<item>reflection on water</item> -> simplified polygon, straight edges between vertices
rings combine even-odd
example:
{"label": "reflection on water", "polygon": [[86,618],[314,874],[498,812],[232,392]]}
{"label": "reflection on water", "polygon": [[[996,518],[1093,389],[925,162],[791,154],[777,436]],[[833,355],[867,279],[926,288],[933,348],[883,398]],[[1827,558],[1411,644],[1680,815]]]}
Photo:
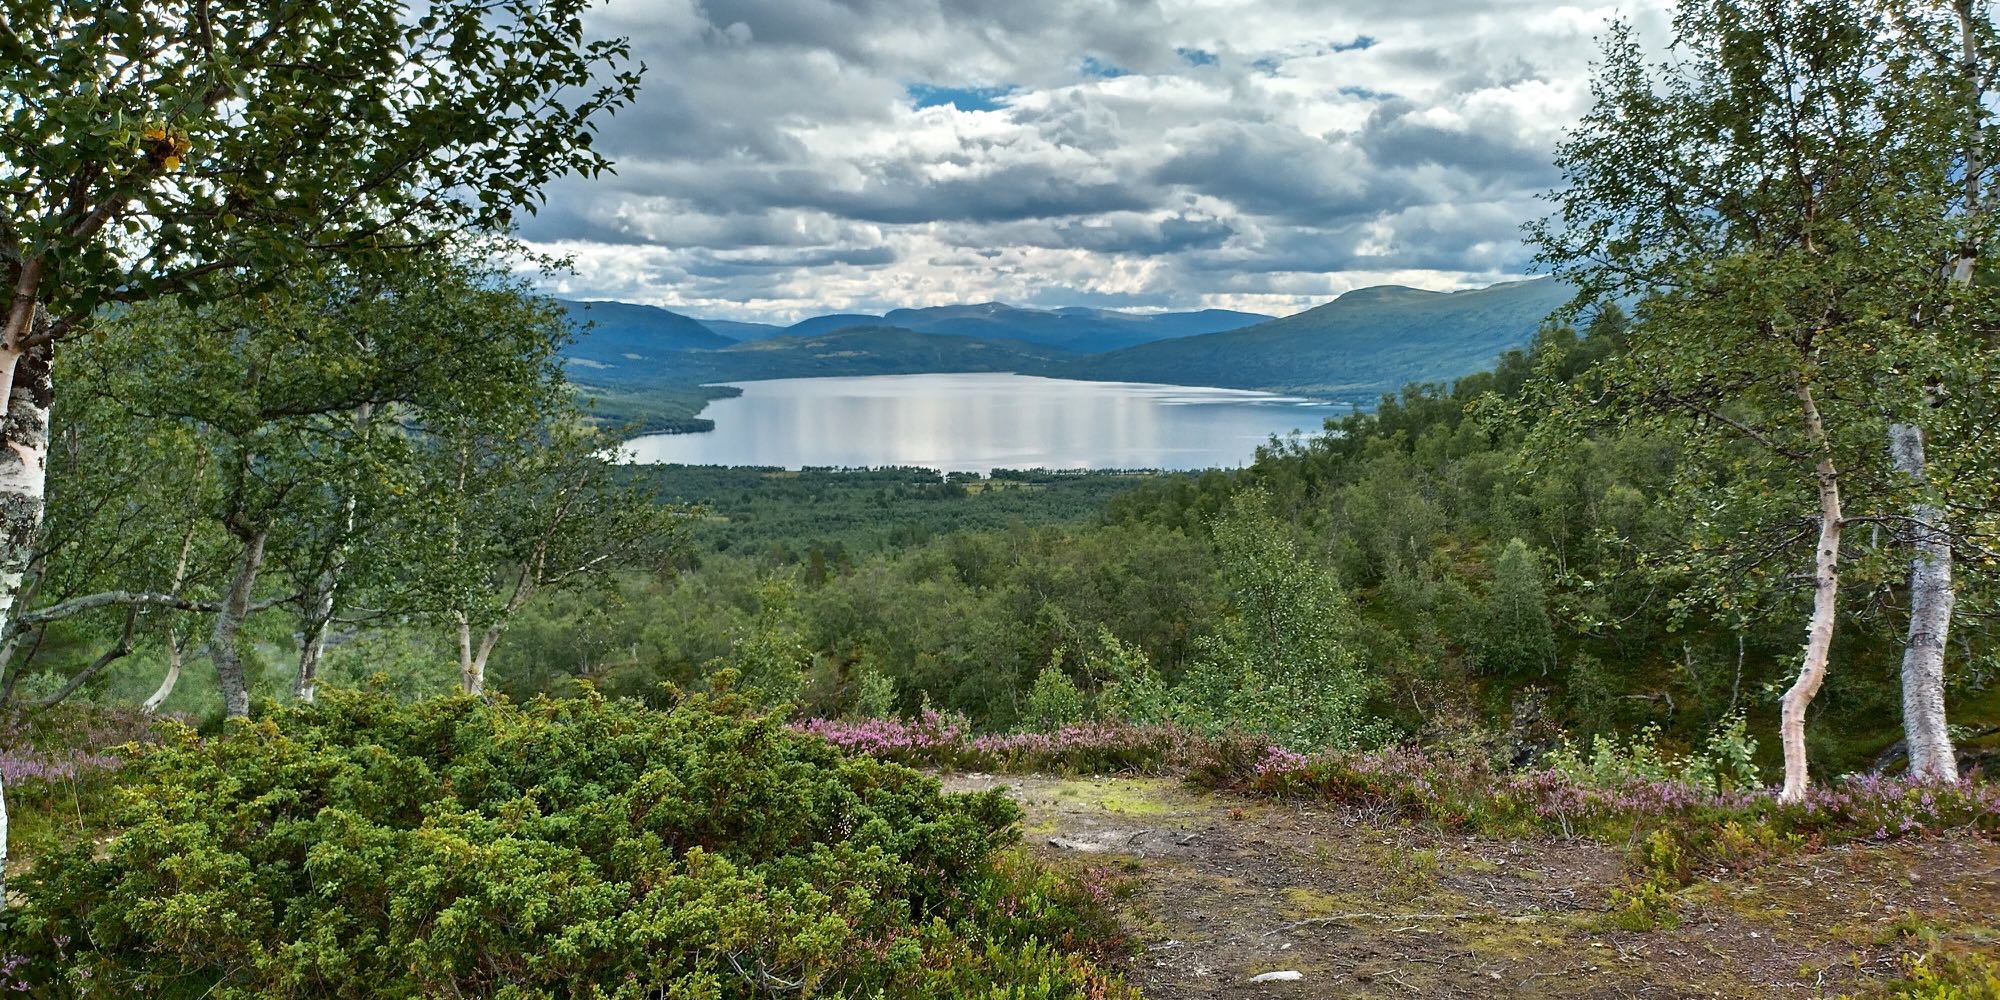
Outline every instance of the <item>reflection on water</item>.
{"label": "reflection on water", "polygon": [[631,460],[642,462],[788,467],[821,466],[917,466],[943,470],[987,472],[995,468],[1142,468],[1189,469],[1244,466],[1271,435],[1319,431],[1324,420],[1348,410],[1295,398],[1240,390],[1079,381],[1004,374],[925,374],[921,375],[791,379],[736,383],[744,395],[711,403],[702,415],[716,421],[710,433],[644,436],[627,443]]}

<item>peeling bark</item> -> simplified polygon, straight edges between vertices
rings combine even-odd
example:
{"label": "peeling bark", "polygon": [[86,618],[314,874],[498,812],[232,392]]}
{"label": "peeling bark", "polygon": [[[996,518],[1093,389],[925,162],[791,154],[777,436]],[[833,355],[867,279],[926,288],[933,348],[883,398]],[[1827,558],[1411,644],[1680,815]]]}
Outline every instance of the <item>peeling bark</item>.
{"label": "peeling bark", "polygon": [[[1916,503],[1911,508],[1913,558],[1910,573],[1910,621],[1902,667],[1902,708],[1909,758],[1908,774],[1927,780],[1957,781],[1956,753],[1947,730],[1944,691],[1944,658],[1955,600],[1951,545],[1942,510],[1930,503]],[[1921,484],[1926,476],[1923,432],[1914,426],[1899,424],[1891,428],[1891,449],[1896,469]]]}
{"label": "peeling bark", "polygon": [[250,599],[262,564],[269,528],[258,528],[245,540],[229,590],[217,615],[210,643],[210,652],[224,697],[226,714],[231,718],[247,718],[249,714],[249,694],[238,642],[241,627],[250,609]]}
{"label": "peeling bark", "polygon": [[[51,349],[47,344],[24,351],[0,344],[0,382],[7,386],[4,423],[0,423],[0,622],[8,621],[32,555],[45,504],[46,463],[52,395]],[[40,326],[46,324],[46,313],[38,312]]]}
{"label": "peeling bark", "polygon": [[[28,566],[45,507],[46,462],[52,401],[52,347],[46,344],[25,350],[18,346],[28,332],[47,327],[48,315],[34,300],[40,258],[22,276],[10,306],[4,339],[0,339],[0,422],[0,627],[8,622]],[[6,822],[4,781],[0,779],[0,911],[5,909]]]}
{"label": "peeling bark", "polygon": [[1804,730],[1806,711],[1825,680],[1836,621],[1843,515],[1837,470],[1830,454],[1825,429],[1808,380],[1800,374],[1797,389],[1808,436],[1821,456],[1815,474],[1820,506],[1820,532],[1815,553],[1814,600],[1799,677],[1782,698],[1781,732],[1784,754],[1785,780],[1779,801],[1795,803],[1804,799],[1809,781]]}

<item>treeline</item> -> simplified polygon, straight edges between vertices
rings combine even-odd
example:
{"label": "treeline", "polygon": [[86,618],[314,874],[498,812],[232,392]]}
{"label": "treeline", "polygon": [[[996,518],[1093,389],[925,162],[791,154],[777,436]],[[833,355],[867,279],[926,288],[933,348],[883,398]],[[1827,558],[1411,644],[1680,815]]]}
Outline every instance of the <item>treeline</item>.
{"label": "treeline", "polygon": [[[10,72],[0,90],[0,261],[6,272],[0,312],[0,615],[0,709],[32,711],[115,684],[149,690],[144,709],[247,716],[255,693],[313,698],[325,649],[385,624],[448,636],[464,688],[479,690],[484,663],[512,615],[539,591],[654,555],[681,518],[613,479],[606,439],[585,420],[556,360],[571,332],[559,308],[531,296],[513,269],[541,264],[508,236],[517,213],[535,210],[548,180],[610,166],[590,145],[594,127],[635,95],[638,76],[624,41],[587,39],[581,0],[495,14],[487,4],[440,2],[412,15],[402,4],[273,8],[70,4],[14,10],[0,41]],[[188,697],[182,670],[197,659],[213,665]]]}
{"label": "treeline", "polygon": [[[1710,543],[1682,504],[1687,441],[1651,430],[1603,430],[1551,455],[1537,437],[1547,385],[1588,383],[1638,335],[1618,309],[1603,309],[1580,332],[1552,326],[1534,346],[1452,386],[1415,386],[1305,442],[1274,442],[1244,471],[1138,478],[1087,518],[958,532],[836,559],[813,547],[701,545],[674,577],[624,575],[606,592],[552,598],[523,615],[496,663],[501,685],[517,696],[558,688],[574,675],[644,699],[710,684],[718,670],[807,716],[913,715],[929,706],[991,729],[1042,728],[1090,718],[1248,729],[1303,747],[1472,739],[1500,758],[1526,761],[1560,742],[1658,727],[1667,742],[1695,748],[1739,718],[1765,737],[1763,764],[1775,765],[1776,696],[1794,670],[1802,586],[1738,587],[1705,604],[1702,567],[1672,557]],[[1867,768],[1900,737],[1898,664],[1907,612],[1895,588],[1859,580],[1839,637],[1842,665],[1817,703],[1814,762],[1833,772]],[[802,526],[841,493],[843,473],[665,472],[686,477],[681,498],[731,506],[737,488],[771,482],[760,517]],[[1995,721],[1995,652],[1985,618],[1969,615],[1954,639],[1951,700],[1971,735]],[[908,499],[843,510],[845,529],[867,536],[868,509],[880,531],[930,508],[985,499]],[[844,495],[865,500],[898,473],[855,474]],[[1990,602],[1990,584],[1975,574],[1961,581],[1968,610]],[[1871,541],[1884,565],[1893,565],[1896,537],[1885,532]]]}

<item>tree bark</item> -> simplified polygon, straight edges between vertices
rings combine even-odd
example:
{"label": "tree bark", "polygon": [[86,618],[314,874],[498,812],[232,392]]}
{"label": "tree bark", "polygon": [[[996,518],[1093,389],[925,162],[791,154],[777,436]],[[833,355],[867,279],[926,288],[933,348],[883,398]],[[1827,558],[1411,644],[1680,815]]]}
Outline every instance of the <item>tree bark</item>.
{"label": "tree bark", "polygon": [[[1958,779],[1956,754],[1947,729],[1944,690],[1944,659],[1955,600],[1951,543],[1943,511],[1934,504],[1919,502],[1910,507],[1913,555],[1910,574],[1910,620],[1902,668],[1902,709],[1909,757],[1908,774],[1923,780],[1954,782]],[[1899,423],[1891,427],[1891,451],[1896,469],[1920,484],[1925,480],[1924,436],[1921,428]]]}
{"label": "tree bark", "polygon": [[224,698],[227,717],[247,719],[249,712],[249,694],[238,642],[241,628],[250,608],[250,600],[263,559],[269,528],[258,528],[245,540],[229,590],[217,615],[210,643],[210,650]]}
{"label": "tree bark", "polygon": [[1815,553],[1814,600],[1799,677],[1782,698],[1781,733],[1784,755],[1785,779],[1779,801],[1795,803],[1804,799],[1809,781],[1804,731],[1806,710],[1824,682],[1835,632],[1843,519],[1838,473],[1830,452],[1823,423],[1808,380],[1801,373],[1797,389],[1808,436],[1821,456],[1814,473],[1820,505],[1820,533]]}
{"label": "tree bark", "polygon": [[475,682],[474,665],[474,650],[469,616],[463,612],[459,612],[457,624],[457,640],[462,691],[469,694],[477,694],[483,686],[483,670]]}
{"label": "tree bark", "polygon": [[466,694],[482,695],[484,690],[486,667],[490,656],[501,636],[502,628],[497,623],[488,628],[481,637],[476,649],[472,653],[469,667],[464,676]]}
{"label": "tree bark", "polygon": [[[0,628],[7,624],[30,561],[44,511],[49,420],[53,398],[51,345],[24,349],[18,346],[26,334],[47,327],[48,315],[34,299],[40,258],[17,282],[0,353],[0,443]],[[0,911],[5,909],[6,824],[4,779],[0,779]]]}
{"label": "tree bark", "polygon": [[301,702],[310,703],[315,700],[317,670],[325,645],[326,632],[333,612],[335,591],[338,582],[330,569],[322,575],[313,595],[305,632],[302,636],[299,664],[294,686],[294,697]]}
{"label": "tree bark", "polygon": [[170,632],[167,641],[168,669],[156,691],[142,703],[142,711],[148,714],[156,714],[174,691],[181,673],[183,655],[182,640],[177,632]]}
{"label": "tree bark", "polygon": [[[1909,580],[1910,620],[1902,667],[1903,715],[1908,753],[1908,774],[1921,780],[1955,782],[1958,778],[1956,754],[1949,735],[1944,694],[1944,664],[1954,609],[1953,554],[1945,512],[1938,506],[1921,499],[1910,507],[1913,555]],[[1965,214],[1975,218],[1983,209],[1982,185],[1985,169],[1980,139],[1983,114],[1983,78],[1972,0],[1955,0],[1953,5],[1961,35],[1961,78],[1968,94],[1963,148]],[[1896,423],[1890,427],[1890,448],[1896,469],[1920,485],[1927,479],[1924,431],[1916,424]],[[1951,284],[1967,288],[1973,284],[1978,248],[1969,242],[1956,257],[1950,278]]]}
{"label": "tree bark", "polygon": [[139,618],[139,609],[133,606],[128,611],[120,638],[91,664],[74,676],[54,695],[36,702],[33,707],[38,709],[51,707],[64,701],[102,670],[130,653],[132,640]]}

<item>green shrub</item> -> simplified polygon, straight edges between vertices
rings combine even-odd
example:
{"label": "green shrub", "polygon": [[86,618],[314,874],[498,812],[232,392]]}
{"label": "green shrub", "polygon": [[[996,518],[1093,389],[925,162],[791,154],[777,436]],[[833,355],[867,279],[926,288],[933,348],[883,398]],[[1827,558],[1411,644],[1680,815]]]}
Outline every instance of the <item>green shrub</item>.
{"label": "green shrub", "polygon": [[891,997],[1120,995],[1083,952],[1104,943],[1093,897],[1002,862],[1002,849],[1017,836],[1015,808],[998,794],[942,795],[935,780],[898,765],[846,755],[769,719],[737,715],[734,698],[692,700],[666,713],[594,695],[515,706],[454,697],[406,706],[376,694],[328,692],[318,705],[283,709],[206,741],[183,727],[130,762],[118,837],[43,856],[20,882],[26,900],[11,916],[9,975],[40,997],[261,997],[729,998],[767,995]]}
{"label": "green shrub", "polygon": [[890,675],[871,668],[864,668],[857,673],[853,706],[853,716],[862,719],[888,719],[896,717],[897,692],[895,681]]}
{"label": "green shrub", "polygon": [[1079,689],[1063,668],[1063,653],[1060,649],[1037,675],[1029,692],[1022,716],[1022,730],[1032,732],[1053,732],[1082,721],[1085,716],[1085,701]]}
{"label": "green shrub", "polygon": [[1099,717],[1107,721],[1144,725],[1153,725],[1170,721],[1172,714],[1170,689],[1143,648],[1123,642],[1107,629],[1100,628],[1096,649],[1087,654],[1085,667],[1088,674],[1102,678],[1096,701]]}

